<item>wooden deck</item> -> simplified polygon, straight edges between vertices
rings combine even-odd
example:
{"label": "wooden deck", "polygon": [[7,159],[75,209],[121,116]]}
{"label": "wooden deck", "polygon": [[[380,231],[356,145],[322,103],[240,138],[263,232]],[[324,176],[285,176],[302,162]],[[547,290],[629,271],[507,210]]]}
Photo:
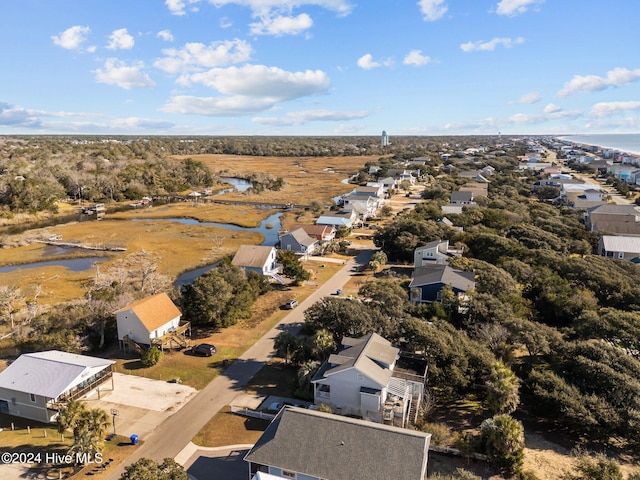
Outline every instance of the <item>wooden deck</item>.
{"label": "wooden deck", "polygon": [[152,340],[152,346],[156,346],[162,350],[167,349],[175,348],[179,349],[188,347],[191,343],[191,327],[190,322],[183,322],[174,330],[162,336]]}

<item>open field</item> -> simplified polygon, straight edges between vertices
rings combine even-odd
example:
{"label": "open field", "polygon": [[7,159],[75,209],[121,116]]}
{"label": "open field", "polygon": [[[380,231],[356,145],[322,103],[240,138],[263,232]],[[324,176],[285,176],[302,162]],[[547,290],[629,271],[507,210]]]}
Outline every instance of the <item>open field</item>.
{"label": "open field", "polygon": [[246,176],[256,173],[268,174],[274,177],[282,177],[285,181],[285,186],[281,190],[251,194],[244,192],[235,192],[224,195],[223,199],[230,199],[250,201],[266,201],[284,203],[308,204],[315,199],[323,204],[330,204],[331,198],[352,191],[354,187],[340,182],[354,174],[369,161],[377,161],[381,156],[308,157],[273,157],[243,156],[216,154],[202,154],[204,155],[174,156],[178,159],[190,158],[203,162],[219,175],[228,176]]}
{"label": "open field", "polygon": [[[131,253],[142,250],[159,255],[158,272],[174,279],[183,272],[209,264],[235,252],[240,244],[256,244],[262,241],[261,234],[197,225],[183,225],[162,220],[162,218],[192,218],[205,222],[229,223],[245,227],[255,227],[274,211],[251,207],[199,202],[181,202],[140,209],[133,209],[108,215],[100,222],[93,221],[73,222],[31,231],[16,235],[3,235],[2,242],[5,248],[0,249],[0,265],[17,265],[52,259],[43,257],[46,250],[42,244],[33,244],[33,239],[60,235],[63,242],[77,242],[92,246],[126,247],[126,252],[71,251],[55,258],[103,257],[100,268],[103,272],[113,263]],[[232,193],[219,197],[224,199],[309,204],[313,199],[328,205],[332,197],[348,192],[354,187],[341,182],[356,172],[366,163],[379,157],[251,157],[228,155],[197,155],[190,157],[204,162],[214,170],[229,175],[247,176],[253,173],[264,173],[285,178],[285,187],[277,192],[263,192],[259,194]],[[96,268],[76,272],[61,266],[48,266],[0,273],[0,285],[19,286],[26,299],[34,294],[36,284],[43,289],[37,302],[50,305],[84,297],[85,289],[82,285],[96,273]],[[284,227],[295,222],[314,222],[314,216],[309,212],[295,211],[283,213],[282,223]],[[17,224],[35,220],[35,217],[20,216],[7,223]],[[62,204],[62,214],[70,215],[77,207]],[[215,236],[224,237],[222,248],[215,248],[213,240]],[[147,221],[131,221],[135,218],[151,220]]]}

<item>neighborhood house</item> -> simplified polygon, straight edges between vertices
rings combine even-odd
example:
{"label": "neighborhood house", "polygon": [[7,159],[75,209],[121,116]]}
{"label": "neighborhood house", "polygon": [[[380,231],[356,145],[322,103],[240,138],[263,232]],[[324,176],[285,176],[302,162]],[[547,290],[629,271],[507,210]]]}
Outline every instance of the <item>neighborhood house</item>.
{"label": "neighborhood house", "polygon": [[161,293],[141,299],[116,311],[117,333],[121,345],[125,346],[131,342],[138,346],[148,347],[155,343],[162,348],[174,343],[181,347],[186,346],[185,332],[191,327],[189,323],[180,324],[181,313],[166,293]]}
{"label": "neighborhood house", "polygon": [[99,399],[101,386],[111,379],[111,390],[113,390],[112,367],[115,361],[53,350],[42,352],[23,354],[0,373],[0,413],[2,413],[46,423],[56,422],[59,410],[71,401],[82,398],[96,391]]}
{"label": "neighborhood house", "polygon": [[355,415],[374,422],[393,424],[403,427],[414,422],[424,393],[427,371],[427,362],[423,358],[401,352],[388,341],[379,335],[373,333],[359,338],[344,338],[338,351],[330,356],[322,365],[311,381],[314,389],[314,404],[328,404],[335,412],[345,415]]}
{"label": "neighborhood house", "polygon": [[285,407],[280,411],[244,458],[249,463],[249,479],[350,480],[358,479],[375,480],[425,480],[431,434],[352,418],[294,407]]}

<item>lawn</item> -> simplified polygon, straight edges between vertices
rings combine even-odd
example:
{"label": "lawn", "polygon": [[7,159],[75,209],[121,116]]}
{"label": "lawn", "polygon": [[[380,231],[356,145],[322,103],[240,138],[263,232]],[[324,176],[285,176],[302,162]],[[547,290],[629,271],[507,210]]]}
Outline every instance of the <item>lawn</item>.
{"label": "lawn", "polygon": [[[0,443],[5,451],[16,453],[26,453],[33,456],[40,455],[40,461],[35,462],[29,472],[39,478],[58,478],[60,472],[65,476],[74,472],[78,475],[91,472],[92,478],[97,479],[105,478],[110,472],[108,467],[99,467],[99,463],[89,464],[81,470],[70,464],[55,464],[45,463],[47,454],[54,454],[65,455],[74,442],[71,432],[67,432],[62,439],[55,425],[44,424],[17,417],[0,414]],[[140,445],[133,446],[127,437],[117,436],[105,442],[102,454],[103,465],[116,465],[133,453]]]}
{"label": "lawn", "polygon": [[[239,444],[254,444],[269,424],[268,420],[250,418],[231,413],[230,407],[226,407],[213,417],[198,433],[193,440],[195,444],[207,447],[214,447]],[[297,369],[276,360],[266,365],[256,374],[245,388],[245,392],[249,394],[264,396],[274,395],[275,396],[292,397],[297,377]]]}
{"label": "lawn", "polygon": [[290,299],[304,300],[321,284],[331,277],[337,271],[342,268],[341,264],[327,263],[324,268],[319,268],[319,262],[308,262],[308,268],[313,270],[314,277],[311,283],[296,287],[278,287],[258,298],[252,308],[252,316],[233,326],[216,331],[209,331],[205,329],[194,329],[191,343],[211,343],[217,346],[217,352],[214,357],[198,357],[187,355],[182,351],[167,351],[158,365],[146,368],[139,362],[139,357],[131,355],[127,357],[116,351],[112,352],[113,357],[122,356],[117,358],[116,371],[166,381],[178,378],[181,383],[200,390],[218,375],[224,360],[232,361],[237,358],[283,318],[289,311],[280,308]]}

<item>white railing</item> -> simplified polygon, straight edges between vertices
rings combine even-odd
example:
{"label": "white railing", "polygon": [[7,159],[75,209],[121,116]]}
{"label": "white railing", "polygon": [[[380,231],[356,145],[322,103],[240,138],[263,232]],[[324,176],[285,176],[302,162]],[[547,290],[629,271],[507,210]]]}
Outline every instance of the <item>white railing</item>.
{"label": "white railing", "polygon": [[246,407],[240,407],[231,405],[231,412],[244,416],[249,417],[263,419],[267,420],[271,420],[275,418],[275,414],[258,411],[250,409]]}

